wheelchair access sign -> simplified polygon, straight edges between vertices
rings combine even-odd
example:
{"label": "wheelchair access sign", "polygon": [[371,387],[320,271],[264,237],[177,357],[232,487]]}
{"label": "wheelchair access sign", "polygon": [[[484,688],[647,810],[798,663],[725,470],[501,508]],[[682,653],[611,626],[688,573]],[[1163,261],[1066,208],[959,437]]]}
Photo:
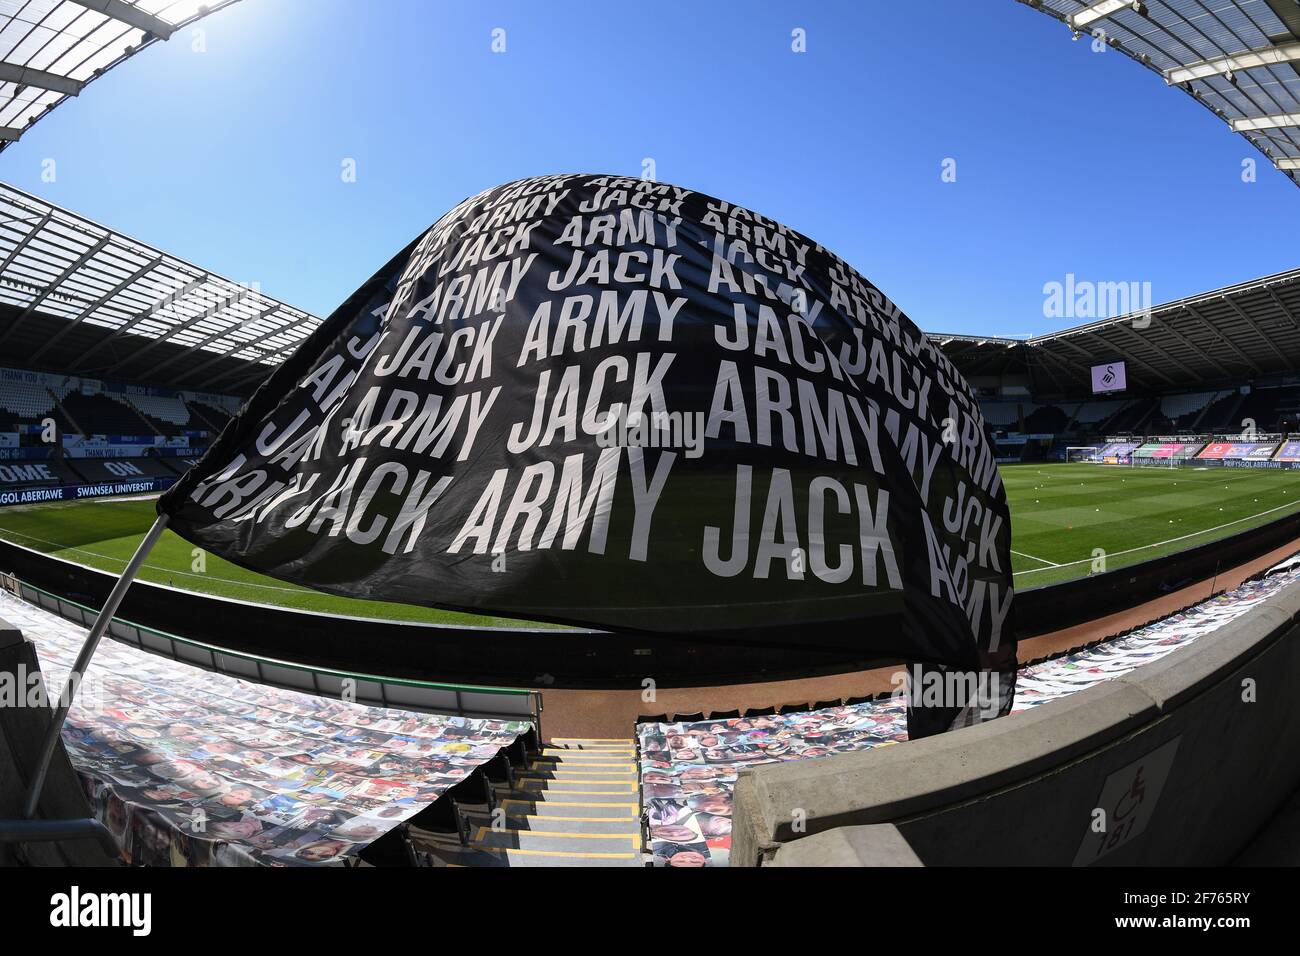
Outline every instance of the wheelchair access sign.
{"label": "wheelchair access sign", "polygon": [[1107,778],[1089,820],[1089,827],[1074,860],[1074,866],[1084,866],[1095,862],[1140,835],[1150,821],[1176,755],[1180,737],[1176,737],[1138,760],[1114,772]]}

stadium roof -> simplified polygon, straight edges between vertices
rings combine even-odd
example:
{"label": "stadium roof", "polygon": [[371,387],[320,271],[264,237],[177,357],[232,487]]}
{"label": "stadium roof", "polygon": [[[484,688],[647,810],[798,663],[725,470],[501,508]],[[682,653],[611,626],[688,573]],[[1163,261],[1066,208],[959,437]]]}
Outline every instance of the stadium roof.
{"label": "stadium roof", "polygon": [[231,281],[0,182],[0,355],[31,368],[197,390],[245,392],[288,355],[321,323],[318,318],[260,293],[255,287]]}
{"label": "stadium roof", "polygon": [[1107,43],[1162,75],[1166,82],[1183,89],[1253,143],[1280,170],[1300,185],[1300,3],[1295,0],[1066,0],[1018,0],[1065,23],[1077,36],[1103,34]]}
{"label": "stadium roof", "polygon": [[1026,375],[1037,394],[1085,395],[1091,390],[1090,366],[1126,360],[1130,391],[1155,392],[1226,385],[1281,376],[1300,376],[1300,273],[1298,269],[1160,305],[1153,308],[1026,339],[983,337],[929,333],[968,378],[1004,375]]}
{"label": "stadium roof", "polygon": [[[0,356],[24,367],[187,389],[247,393],[321,323],[319,318],[262,294],[257,288],[229,280],[0,182]],[[1086,394],[1090,389],[1090,366],[1123,359],[1128,362],[1130,390],[1153,392],[1228,384],[1280,375],[1300,375],[1300,273],[1299,269],[1153,307],[1150,312],[1123,315],[1027,339],[930,333],[968,378],[1023,374],[1041,394]]]}
{"label": "stadium roof", "polygon": [[212,0],[205,4],[195,0],[0,0],[0,151],[18,139],[28,128],[69,96],[76,96],[88,83],[153,42],[168,39],[174,32],[236,0]]}

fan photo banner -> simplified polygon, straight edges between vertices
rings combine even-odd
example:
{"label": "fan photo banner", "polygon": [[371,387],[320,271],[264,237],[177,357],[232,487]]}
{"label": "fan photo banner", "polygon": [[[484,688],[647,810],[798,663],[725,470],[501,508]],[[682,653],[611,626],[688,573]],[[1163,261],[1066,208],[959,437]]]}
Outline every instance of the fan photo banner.
{"label": "fan photo banner", "polygon": [[973,393],[947,357],[875,287],[837,256],[792,229],[744,208],[668,184],[609,176],[563,174],[501,185],[461,203],[399,254],[347,301],[267,380],[204,458],[158,505],[178,535],[243,567],[334,594],[550,622],[681,635],[767,635],[791,644],[834,642],[915,661],[970,668],[1015,655],[1008,624],[1012,595],[1009,515],[995,456]]}

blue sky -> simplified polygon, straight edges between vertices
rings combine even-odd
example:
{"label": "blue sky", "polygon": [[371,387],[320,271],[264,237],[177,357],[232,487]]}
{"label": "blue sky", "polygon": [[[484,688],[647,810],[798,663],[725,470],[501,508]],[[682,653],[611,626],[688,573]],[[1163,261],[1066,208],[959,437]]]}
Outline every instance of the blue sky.
{"label": "blue sky", "polygon": [[[195,52],[185,31],[144,51],[54,111],[0,157],[0,179],[312,312],[327,314],[396,250],[464,196],[514,178],[561,171],[640,174],[643,158],[654,158],[658,179],[707,192],[785,221],[844,256],[928,330],[994,334],[1042,333],[1063,323],[1043,318],[1043,285],[1072,273],[1086,281],[1149,281],[1157,303],[1300,265],[1300,191],[1209,112],[1121,54],[1071,42],[1066,27],[1011,0],[858,0],[812,4],[662,0],[652,5],[411,0],[245,0],[202,21],[207,51]],[[1258,160],[1258,182],[1242,183],[1241,162]],[[807,53],[790,51],[794,28],[806,30]],[[957,183],[940,181],[945,158],[956,159]],[[491,52],[492,30],[505,29],[506,53]],[[341,181],[346,158],[356,159],[357,182]],[[57,161],[55,183],[40,180],[46,158]]]}

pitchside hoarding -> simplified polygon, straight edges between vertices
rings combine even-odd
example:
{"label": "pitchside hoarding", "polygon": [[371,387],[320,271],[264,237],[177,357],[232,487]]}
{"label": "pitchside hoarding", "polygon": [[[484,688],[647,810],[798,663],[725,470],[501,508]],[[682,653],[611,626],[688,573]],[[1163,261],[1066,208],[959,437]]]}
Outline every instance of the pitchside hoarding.
{"label": "pitchside hoarding", "polygon": [[771,634],[789,642],[848,641],[883,655],[966,667],[1014,656],[1007,619],[1012,593],[1007,502],[975,398],[953,364],[890,300],[837,256],[792,229],[739,206],[670,185],[607,176],[571,175],[524,180],[489,190],[460,204],[402,251],[333,314],[267,382],[194,471],[160,501],[180,535],[242,566],[337,594],[556,622],[689,635]]}

